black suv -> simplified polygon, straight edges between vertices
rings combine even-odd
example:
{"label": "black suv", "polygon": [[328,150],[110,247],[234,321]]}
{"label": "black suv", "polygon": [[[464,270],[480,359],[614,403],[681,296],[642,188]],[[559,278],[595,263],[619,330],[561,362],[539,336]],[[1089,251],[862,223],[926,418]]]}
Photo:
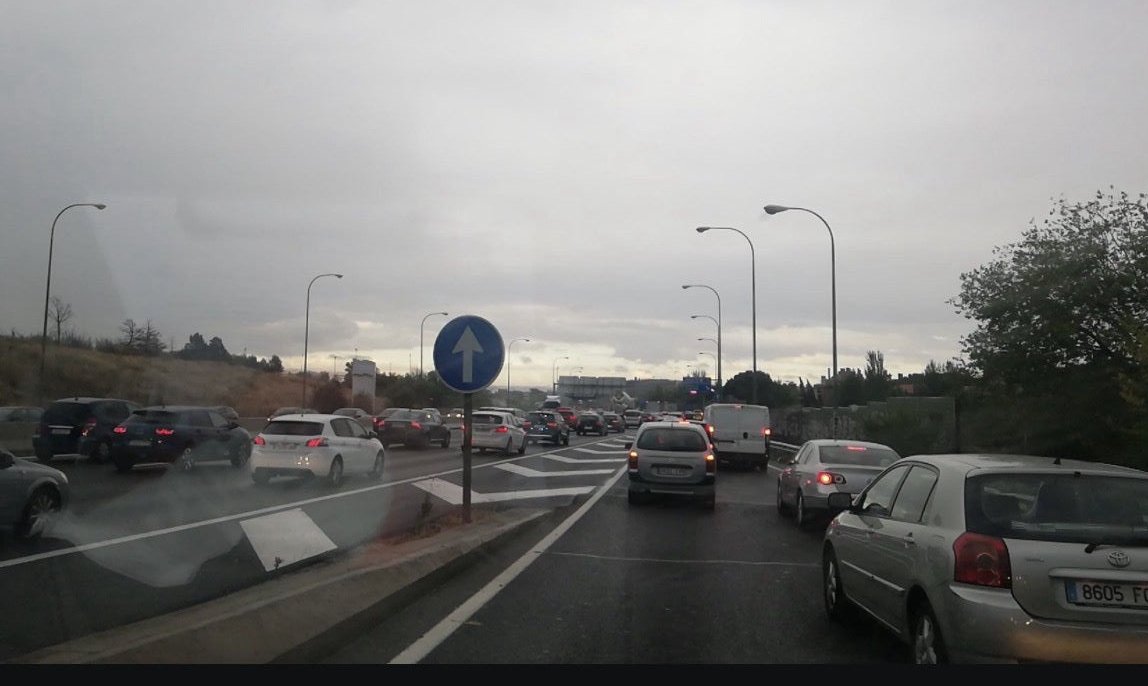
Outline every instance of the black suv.
{"label": "black suv", "polygon": [[163,462],[174,464],[183,471],[191,471],[197,462],[227,460],[236,468],[243,466],[252,454],[252,435],[235,421],[225,418],[215,407],[183,406],[155,406],[136,410],[121,424],[113,429],[111,458],[118,472],[127,472],[137,464]]}
{"label": "black suv", "polygon": [[33,437],[33,446],[35,454],[40,461],[45,463],[58,454],[78,453],[89,458],[94,463],[103,463],[109,459],[113,429],[127,418],[139,405],[129,401],[111,398],[73,397],[60,399],[49,404],[40,419]]}
{"label": "black suv", "polygon": [[548,410],[539,410],[528,413],[527,419],[531,425],[527,433],[527,442],[531,444],[542,442],[548,442],[557,445],[568,445],[570,438],[570,429],[564,417],[556,411]]}
{"label": "black suv", "polygon": [[603,416],[594,412],[583,412],[578,416],[577,431],[577,435],[586,435],[590,433],[596,433],[603,436],[607,435],[609,428]]}
{"label": "black suv", "polygon": [[424,449],[437,442],[442,448],[448,448],[451,441],[451,430],[444,424],[439,412],[434,410],[401,409],[389,415],[386,419],[376,421],[375,425],[384,448],[396,443],[401,443],[405,446],[420,449]]}

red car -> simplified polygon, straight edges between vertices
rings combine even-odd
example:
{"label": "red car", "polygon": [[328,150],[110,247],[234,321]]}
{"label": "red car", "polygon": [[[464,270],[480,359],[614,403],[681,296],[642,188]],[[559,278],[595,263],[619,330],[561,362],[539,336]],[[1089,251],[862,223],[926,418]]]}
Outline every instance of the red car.
{"label": "red car", "polygon": [[567,424],[571,430],[576,430],[578,423],[578,415],[572,408],[566,407],[560,407],[553,410],[561,414],[565,419]]}

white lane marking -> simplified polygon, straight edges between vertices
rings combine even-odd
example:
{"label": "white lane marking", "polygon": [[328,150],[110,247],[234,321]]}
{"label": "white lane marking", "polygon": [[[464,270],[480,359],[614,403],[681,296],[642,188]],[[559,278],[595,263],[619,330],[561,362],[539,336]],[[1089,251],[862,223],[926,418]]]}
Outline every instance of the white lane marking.
{"label": "white lane marking", "polygon": [[[250,518],[255,516],[288,510],[308,505],[413,483],[425,479],[461,473],[463,467],[365,487],[243,512],[110,539],[0,561],[0,569],[14,567],[23,564],[90,551],[122,544],[135,542],[161,536]],[[551,457],[553,453],[561,452],[566,447],[560,447],[548,452],[536,453],[473,466],[473,469],[494,467],[499,464],[537,457]],[[582,461],[566,458],[572,463]],[[589,463],[603,460],[584,460]]]}
{"label": "white lane marking", "polygon": [[[594,490],[592,486],[549,489],[523,490],[491,493],[480,493],[471,489],[471,503],[481,503],[500,502],[512,500],[562,496],[573,496],[586,494]],[[464,491],[462,487],[451,482],[440,479],[430,479],[422,481],[414,482],[414,486],[444,500],[453,505],[459,505],[463,503]]]}
{"label": "white lane marking", "polygon": [[572,449],[577,452],[602,455],[613,454],[625,454],[625,449],[617,450],[599,450],[590,448],[578,447]]}
{"label": "white lane marking", "polygon": [[560,477],[567,476],[582,476],[612,474],[614,469],[566,470],[550,472],[538,470],[515,464],[499,464],[496,468],[522,476],[535,478],[556,476]]}
{"label": "white lane marking", "polygon": [[612,478],[606,483],[573,514],[542,539],[536,546],[521,557],[426,633],[392,659],[389,664],[414,664],[419,662],[444,641],[459,627],[468,621],[479,610],[545,552],[595,505],[617,482],[627,471],[621,467]]}
{"label": "white lane marking", "polygon": [[263,565],[268,572],[338,548],[302,509],[295,509],[241,521],[240,525]]}
{"label": "white lane marking", "polygon": [[587,458],[583,459],[567,457],[568,456],[547,454],[543,456],[547,459],[561,462],[569,464],[596,463],[616,463],[625,461],[625,458]]}
{"label": "white lane marking", "polygon": [[821,567],[820,563],[808,562],[749,561],[743,560],[699,560],[625,557],[596,555],[582,553],[562,552],[550,552],[546,554],[552,555],[587,558],[611,561],[640,562],[687,564],[745,565],[752,566],[778,566]]}

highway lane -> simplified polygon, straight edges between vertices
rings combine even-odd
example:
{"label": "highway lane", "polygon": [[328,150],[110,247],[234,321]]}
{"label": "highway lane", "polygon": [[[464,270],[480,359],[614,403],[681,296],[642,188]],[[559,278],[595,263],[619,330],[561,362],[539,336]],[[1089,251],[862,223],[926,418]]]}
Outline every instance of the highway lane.
{"label": "highway lane", "polygon": [[566,517],[521,535],[498,551],[418,598],[323,659],[329,663],[374,663],[418,661],[425,663],[669,664],[704,663],[807,664],[826,663],[904,663],[907,651],[881,629],[861,619],[844,626],[827,621],[822,610],[820,571],[821,529],[802,530],[775,511],[775,467],[762,471],[719,471],[717,509],[712,513],[692,503],[667,499],[644,506],[628,506],[624,473],[591,496],[562,510]]}
{"label": "highway lane", "polygon": [[[461,499],[462,461],[460,448],[408,450],[395,446],[388,450],[382,482],[351,478],[338,489],[329,489],[319,480],[276,479],[267,487],[255,487],[245,470],[220,464],[201,464],[191,474],[160,468],[139,468],[128,474],[116,474],[111,467],[64,459],[53,463],[68,472],[75,492],[72,506],[49,538],[27,546],[5,539],[0,558],[0,580],[9,592],[0,596],[0,660],[71,638],[207,600],[373,539],[410,531],[420,522],[454,510]],[[625,460],[619,437],[573,438],[569,447],[530,446],[525,456],[474,455],[475,505],[495,501],[501,506],[564,507],[605,479],[601,465]]]}

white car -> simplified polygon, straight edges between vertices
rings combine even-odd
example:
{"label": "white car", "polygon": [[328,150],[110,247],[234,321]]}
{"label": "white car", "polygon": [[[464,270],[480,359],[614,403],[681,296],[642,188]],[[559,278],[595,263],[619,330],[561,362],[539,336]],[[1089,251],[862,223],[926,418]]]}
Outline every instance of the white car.
{"label": "white car", "polygon": [[264,485],[274,476],[321,477],[332,487],[339,487],[346,474],[360,474],[372,479],[381,478],[385,457],[384,447],[373,431],[368,431],[352,419],[343,416],[322,414],[293,414],[269,421],[253,440],[254,444],[249,462],[252,478],[257,485]]}
{"label": "white car", "polygon": [[472,411],[472,448],[481,453],[487,450],[498,450],[507,456],[516,451],[519,455],[526,453],[526,433],[517,417],[508,411]]}

